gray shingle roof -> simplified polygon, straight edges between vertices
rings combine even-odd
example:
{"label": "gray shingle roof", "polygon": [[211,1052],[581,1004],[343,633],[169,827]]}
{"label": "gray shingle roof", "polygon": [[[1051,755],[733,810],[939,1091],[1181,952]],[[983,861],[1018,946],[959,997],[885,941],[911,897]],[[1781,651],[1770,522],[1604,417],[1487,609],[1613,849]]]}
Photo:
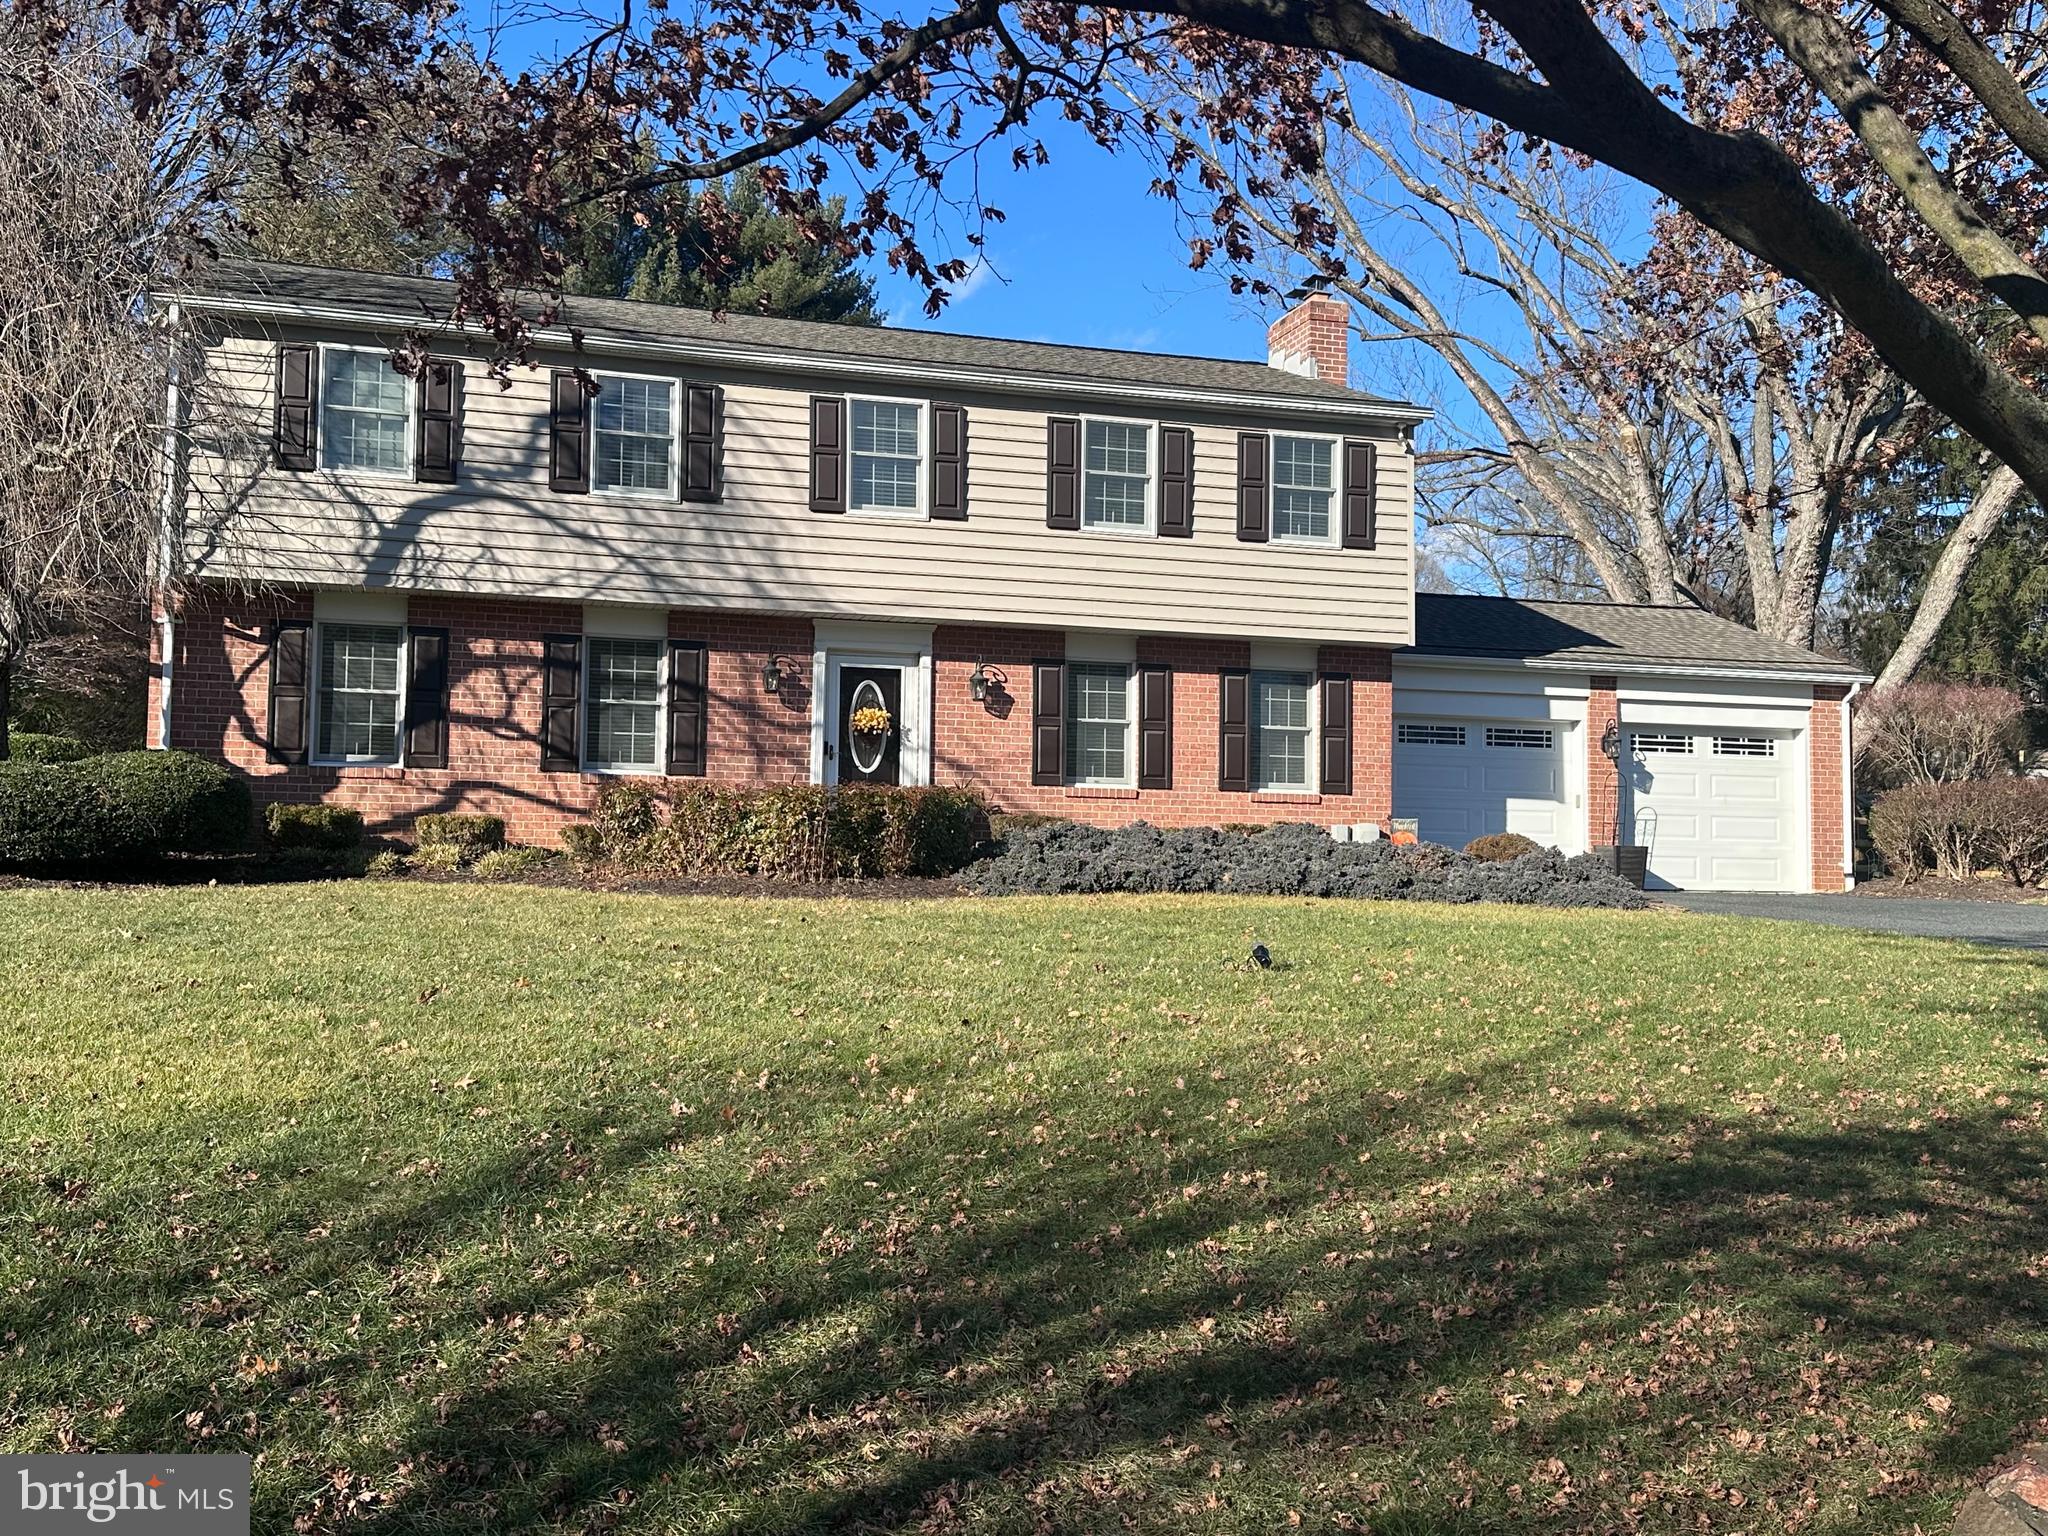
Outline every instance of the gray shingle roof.
{"label": "gray shingle roof", "polygon": [[[1362,415],[1428,416],[1427,409],[1254,362],[1040,343],[890,327],[860,327],[729,312],[723,314],[652,303],[572,297],[565,302],[563,325],[615,343],[709,343],[844,359],[966,369],[1052,380],[1163,387],[1329,405],[1355,404]],[[248,260],[216,263],[195,285],[192,295],[203,304],[208,296],[265,302],[282,315],[310,306],[405,318],[429,326],[447,316],[453,285],[439,280]]]}
{"label": "gray shingle roof", "polygon": [[1691,607],[1558,602],[1493,597],[1420,593],[1416,600],[1416,643],[1409,654],[1523,659],[1584,666],[1596,672],[1604,665],[1714,667],[1771,672],[1838,675],[1847,682],[1867,675],[1854,665],[1766,637],[1741,625]]}

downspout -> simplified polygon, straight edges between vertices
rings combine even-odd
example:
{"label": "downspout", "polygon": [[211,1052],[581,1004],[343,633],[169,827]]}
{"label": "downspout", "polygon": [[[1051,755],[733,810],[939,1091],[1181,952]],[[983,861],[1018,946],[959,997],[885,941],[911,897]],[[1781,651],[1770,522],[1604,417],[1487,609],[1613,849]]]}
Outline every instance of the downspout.
{"label": "downspout", "polygon": [[1853,770],[1855,757],[1853,746],[1853,706],[1855,699],[1864,686],[1861,682],[1850,683],[1842,703],[1842,751],[1843,886],[1844,892],[1853,890],[1855,885],[1855,866],[1854,829],[1855,819]]}
{"label": "downspout", "polygon": [[181,403],[178,340],[181,324],[181,306],[174,300],[167,310],[172,349],[167,375],[163,486],[161,490],[154,602],[159,658],[159,680],[156,725],[150,745],[157,750],[169,749],[172,738],[172,696],[176,631],[173,576],[176,567],[178,510],[182,466],[178,440]]}

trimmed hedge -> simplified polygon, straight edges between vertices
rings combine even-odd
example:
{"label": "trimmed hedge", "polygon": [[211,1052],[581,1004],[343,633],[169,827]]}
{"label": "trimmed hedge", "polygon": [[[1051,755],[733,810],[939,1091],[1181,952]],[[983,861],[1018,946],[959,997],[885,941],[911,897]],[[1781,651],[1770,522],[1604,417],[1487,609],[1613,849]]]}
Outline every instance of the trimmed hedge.
{"label": "trimmed hedge", "polygon": [[46,763],[73,762],[93,755],[93,748],[81,739],[73,736],[22,731],[12,731],[9,740],[10,761],[16,763]]}
{"label": "trimmed hedge", "polygon": [[1339,843],[1320,827],[1280,823],[1253,837],[1207,828],[1163,830],[1141,822],[1114,831],[1071,823],[1013,832],[998,855],[973,867],[963,883],[980,894],[1167,893],[1206,892],[1616,908],[1643,908],[1648,899],[1589,855],[1567,859],[1550,849],[1493,864],[1435,844]]}
{"label": "trimmed hedge", "polygon": [[1877,799],[1867,819],[1870,836],[1892,873],[1909,882],[1931,872],[1944,879],[1966,881],[1988,866],[1999,868],[2016,887],[2034,886],[2048,879],[2048,780],[2001,778],[1920,784],[1894,790]]}
{"label": "trimmed hedge", "polygon": [[275,803],[266,808],[266,824],[272,846],[279,850],[308,850],[318,852],[346,852],[360,847],[364,830],[362,813],[354,808],[324,804],[289,804]]}
{"label": "trimmed hedge", "polygon": [[966,865],[988,836],[988,809],[972,791],[930,787],[788,785],[749,789],[693,784],[674,787],[631,782],[607,786],[601,793],[588,829],[565,828],[564,843],[578,860],[605,862],[633,872],[674,876],[741,874],[802,881],[836,878],[892,878],[951,875]]}
{"label": "trimmed hedge", "polygon": [[441,813],[418,816],[412,825],[418,847],[451,846],[457,849],[465,860],[472,860],[506,847],[506,827],[503,817],[484,814]]}
{"label": "trimmed hedge", "polygon": [[1509,833],[1483,834],[1464,845],[1464,853],[1483,862],[1494,863],[1505,862],[1544,851],[1543,845],[1521,834]]}
{"label": "trimmed hedge", "polygon": [[222,765],[182,752],[128,752],[57,762],[10,762],[0,766],[0,868],[41,873],[111,870],[166,854],[218,854],[236,851],[246,845],[252,811],[247,783]]}

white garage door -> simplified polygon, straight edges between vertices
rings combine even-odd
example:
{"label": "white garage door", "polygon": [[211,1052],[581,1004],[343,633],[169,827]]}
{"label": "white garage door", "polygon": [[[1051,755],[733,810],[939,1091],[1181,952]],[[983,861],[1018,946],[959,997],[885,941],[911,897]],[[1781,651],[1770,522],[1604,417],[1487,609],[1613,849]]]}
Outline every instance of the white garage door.
{"label": "white garage door", "polygon": [[1516,832],[1571,854],[1583,846],[1566,767],[1566,727],[1551,721],[1479,721],[1402,715],[1395,722],[1393,814],[1418,819],[1421,839],[1457,848],[1485,833]]}
{"label": "white garage door", "polygon": [[1797,794],[1795,738],[1787,734],[1671,728],[1631,731],[1631,804],[1637,840],[1648,845],[1650,882],[1654,889],[1788,891],[1803,889],[1808,881],[1798,853],[1803,824],[1801,797]]}

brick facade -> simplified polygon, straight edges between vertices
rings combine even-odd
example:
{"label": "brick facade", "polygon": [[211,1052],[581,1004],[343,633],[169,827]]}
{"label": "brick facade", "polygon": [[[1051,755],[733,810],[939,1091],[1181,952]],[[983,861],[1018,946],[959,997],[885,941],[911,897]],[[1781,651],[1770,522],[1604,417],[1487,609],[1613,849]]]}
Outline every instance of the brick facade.
{"label": "brick facade", "polygon": [[1809,739],[1811,842],[1813,889],[1817,892],[1838,892],[1846,888],[1844,765],[1847,748],[1844,700],[1849,692],[1845,686],[1816,685],[1810,714]]}
{"label": "brick facade", "polygon": [[1606,728],[1618,723],[1618,683],[1614,676],[1598,675],[1590,676],[1585,739],[1587,766],[1588,847],[1600,847],[1614,844],[1619,797],[1619,765],[1608,760],[1599,746]]}
{"label": "brick facade", "polygon": [[[586,818],[606,775],[542,772],[538,742],[543,636],[582,629],[580,606],[527,600],[413,594],[407,622],[448,628],[450,656],[449,766],[445,769],[275,763],[266,750],[269,627],[278,620],[313,618],[310,594],[203,589],[188,597],[177,620],[171,745],[222,759],[248,776],[259,803],[329,801],[360,807],[373,830],[400,834],[421,813],[457,810],[503,815],[516,841],[552,844],[565,824]],[[1318,666],[1353,675],[1353,794],[1340,796],[1225,793],[1217,788],[1217,673],[1250,664],[1245,641],[1142,636],[1137,657],[1174,666],[1172,790],[1074,788],[1031,784],[1031,662],[1064,656],[1064,632],[944,625],[933,634],[933,780],[978,788],[1001,810],[1042,812],[1113,826],[1140,819],[1163,825],[1284,821],[1384,824],[1391,812],[1391,655],[1383,648],[1325,647]],[[810,774],[813,625],[802,618],[680,609],[670,611],[669,634],[708,643],[708,767],[711,780],[742,783],[807,782]],[[968,679],[979,661],[994,681],[984,702],[971,700]],[[772,657],[784,671],[779,692],[766,693],[760,675]]]}

